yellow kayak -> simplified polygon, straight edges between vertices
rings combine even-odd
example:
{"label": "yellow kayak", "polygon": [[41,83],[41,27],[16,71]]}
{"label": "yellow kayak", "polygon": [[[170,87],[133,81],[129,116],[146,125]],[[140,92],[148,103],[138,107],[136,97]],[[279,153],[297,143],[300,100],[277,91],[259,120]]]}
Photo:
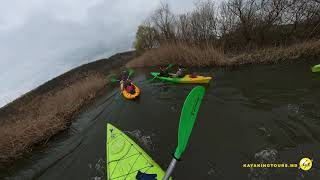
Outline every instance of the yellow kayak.
{"label": "yellow kayak", "polygon": [[141,91],[140,90],[137,86],[133,84],[133,85],[135,88],[135,93],[133,94],[130,93],[125,90],[122,91],[122,95],[127,99],[133,99],[137,98],[140,94]]}
{"label": "yellow kayak", "polygon": [[158,75],[161,73],[155,72],[151,72],[151,75],[161,80],[170,81],[170,82],[179,83],[209,83],[209,82],[212,78],[213,77],[209,77],[201,76],[192,77],[189,75],[187,75],[181,78],[175,77],[162,77]]}

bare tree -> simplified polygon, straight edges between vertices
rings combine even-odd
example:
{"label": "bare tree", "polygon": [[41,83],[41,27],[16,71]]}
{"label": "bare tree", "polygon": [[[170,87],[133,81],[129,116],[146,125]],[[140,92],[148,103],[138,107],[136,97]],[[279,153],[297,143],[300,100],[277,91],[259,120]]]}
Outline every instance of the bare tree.
{"label": "bare tree", "polygon": [[167,42],[182,42],[195,45],[201,45],[210,43],[227,49],[242,50],[245,48],[251,48],[282,44],[292,43],[307,39],[320,37],[320,0],[225,0],[220,4],[219,8],[216,7],[213,0],[201,0],[195,4],[195,9],[190,12],[176,16],[171,12],[168,3],[162,3],[161,5],[150,18],[150,21],[141,27],[139,35],[147,40],[141,42],[144,47],[150,48],[155,47]]}
{"label": "bare tree", "polygon": [[176,35],[179,40],[183,42],[189,43],[193,41],[193,39],[191,34],[191,30],[190,15],[188,14],[183,14],[178,16],[177,21],[176,27],[177,29],[177,35]]}
{"label": "bare tree", "polygon": [[213,2],[209,0],[204,0],[206,1],[201,1],[197,4],[196,5],[196,9],[193,13],[193,14],[198,22],[197,24],[198,24],[199,41],[206,42],[208,42],[216,39],[217,37],[217,19],[215,10],[215,6]]}
{"label": "bare tree", "polygon": [[236,15],[230,11],[228,5],[223,1],[220,5],[220,12],[218,17],[219,27],[219,32],[221,37],[223,37],[229,34],[235,30],[236,20]]}
{"label": "bare tree", "polygon": [[256,13],[259,9],[260,8],[257,4],[256,0],[231,0],[227,2],[228,10],[236,16],[238,21],[238,27],[242,34],[245,39],[246,43],[251,43],[252,37],[252,33],[254,28],[256,17]]}
{"label": "bare tree", "polygon": [[160,7],[156,10],[154,14],[151,18],[151,19],[154,24],[154,26],[159,33],[163,36],[163,39],[167,41],[170,40],[174,39],[174,25],[175,17],[171,11],[168,4],[166,3],[161,3]]}
{"label": "bare tree", "polygon": [[269,33],[270,29],[274,27],[282,25],[282,17],[287,7],[288,3],[286,0],[260,0],[258,7],[256,22],[256,26],[255,30],[257,33],[258,37],[258,41],[260,45],[264,44],[266,40],[266,34]]}

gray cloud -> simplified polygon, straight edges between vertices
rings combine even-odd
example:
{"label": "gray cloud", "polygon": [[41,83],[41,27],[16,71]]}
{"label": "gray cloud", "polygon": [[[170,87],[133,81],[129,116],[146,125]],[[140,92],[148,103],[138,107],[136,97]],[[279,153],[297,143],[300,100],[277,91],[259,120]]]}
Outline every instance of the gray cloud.
{"label": "gray cloud", "polygon": [[[132,45],[137,27],[159,4],[160,0],[118,0],[114,1],[108,0],[58,0],[52,1],[46,0],[30,0],[26,1],[16,0],[7,0],[0,5],[0,107],[47,81],[63,73],[72,68],[92,60],[96,57],[109,56],[116,52],[128,50]],[[168,0],[174,12],[180,13],[191,9],[193,4],[193,0],[184,1],[180,0]]]}

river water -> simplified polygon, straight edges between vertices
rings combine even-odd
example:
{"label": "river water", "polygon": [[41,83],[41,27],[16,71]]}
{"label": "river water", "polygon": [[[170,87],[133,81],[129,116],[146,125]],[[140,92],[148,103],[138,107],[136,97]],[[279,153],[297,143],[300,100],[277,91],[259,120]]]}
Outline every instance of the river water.
{"label": "river water", "polygon": [[[210,179],[222,180],[227,179],[249,179],[253,180],[276,179],[320,179],[320,74],[312,73],[310,69],[311,64],[305,62],[296,64],[244,66],[232,68],[204,69],[194,69],[200,74],[214,77],[210,84],[205,86],[206,94],[202,103],[187,150],[173,173],[175,179],[201,180]],[[37,150],[29,157],[22,160],[12,167],[1,173],[0,177],[8,179],[105,179],[105,126],[108,121],[128,134],[134,140],[162,167],[166,170],[177,142],[177,131],[179,120],[179,114],[185,98],[194,85],[172,84],[155,80],[151,82],[146,80],[151,78],[148,73],[155,69],[137,69],[133,80],[142,90],[141,97],[135,101],[124,100],[119,94],[118,90],[110,88],[107,93],[87,109],[80,114],[70,130],[56,137],[43,148]],[[296,168],[287,168],[251,169],[242,167],[244,163],[298,163],[304,156],[313,159],[313,166],[311,170],[306,172]]]}

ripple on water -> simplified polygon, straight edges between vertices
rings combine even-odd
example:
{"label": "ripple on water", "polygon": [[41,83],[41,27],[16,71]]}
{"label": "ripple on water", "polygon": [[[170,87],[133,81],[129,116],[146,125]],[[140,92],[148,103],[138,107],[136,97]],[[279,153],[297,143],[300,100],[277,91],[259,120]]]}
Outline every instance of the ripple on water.
{"label": "ripple on water", "polygon": [[106,162],[101,158],[96,162],[95,161],[94,165],[90,164],[88,164],[89,169],[94,172],[94,176],[89,179],[93,180],[101,180],[106,178],[104,178],[105,176],[105,166]]}
{"label": "ripple on water", "polygon": [[[254,163],[261,164],[266,164],[277,163],[278,156],[278,152],[276,149],[268,148],[255,153],[254,158]],[[250,172],[249,172],[248,176],[250,179],[251,180],[264,180],[269,179],[269,178],[274,171],[273,169],[269,168],[250,168]]]}
{"label": "ripple on water", "polygon": [[149,150],[150,150],[154,151],[155,147],[152,141],[152,140],[151,136],[155,136],[155,134],[149,135],[143,135],[141,131],[142,130],[136,129],[138,130],[130,131],[126,131],[124,132],[134,137],[138,140],[141,145]]}
{"label": "ripple on water", "polygon": [[275,123],[285,136],[292,142],[296,145],[301,144],[305,144],[309,143],[320,142],[320,117],[318,109],[315,104],[308,103],[300,104],[288,103],[287,106],[287,116],[280,116],[276,118]]}

